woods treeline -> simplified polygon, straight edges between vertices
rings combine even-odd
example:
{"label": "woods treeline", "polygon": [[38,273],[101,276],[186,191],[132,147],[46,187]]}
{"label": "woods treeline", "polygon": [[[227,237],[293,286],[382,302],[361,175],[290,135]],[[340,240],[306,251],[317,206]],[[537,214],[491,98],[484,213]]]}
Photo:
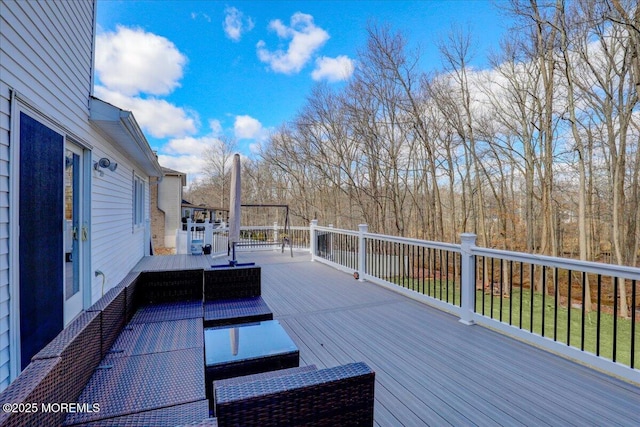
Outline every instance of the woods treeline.
{"label": "woods treeline", "polygon": [[[418,50],[411,49],[407,35],[382,23],[367,26],[367,43],[358,51],[356,71],[344,85],[317,84],[297,116],[274,131],[257,159],[246,159],[243,165],[243,203],[289,203],[293,222],[305,226],[312,219],[341,228],[355,229],[359,223],[367,223],[371,232],[457,243],[461,232],[476,232],[480,246],[636,265],[640,238],[640,116],[637,98],[640,86],[640,8],[636,0],[589,0],[561,1],[514,0],[496,4],[514,24],[490,60],[491,67],[480,69],[470,66],[475,55],[473,34],[463,27],[454,27],[437,42],[443,67],[425,70]],[[207,203],[224,204],[226,165],[234,144],[226,139],[210,153],[208,179],[191,187],[192,199],[207,198]],[[219,195],[206,197],[209,191]]]}

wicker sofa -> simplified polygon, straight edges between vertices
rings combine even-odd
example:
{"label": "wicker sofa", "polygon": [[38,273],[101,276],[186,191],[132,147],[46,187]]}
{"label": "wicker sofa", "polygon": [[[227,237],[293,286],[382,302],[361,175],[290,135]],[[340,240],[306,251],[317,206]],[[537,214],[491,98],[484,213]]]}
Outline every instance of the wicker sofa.
{"label": "wicker sofa", "polygon": [[[205,392],[203,327],[207,326],[272,319],[273,315],[262,299],[259,267],[253,267],[251,271],[197,270],[131,273],[74,321],[33,358],[31,362],[12,384],[0,394],[0,403],[12,405],[13,410],[0,412],[0,426],[67,425],[107,426],[250,425],[236,420],[245,403],[221,397],[218,406],[223,418],[211,418],[209,401]],[[260,412],[259,408],[281,405],[287,417],[294,421],[298,406],[286,402],[303,402],[303,406],[321,408],[312,396],[334,396],[333,400],[325,397],[337,413],[353,413],[361,422],[353,425],[372,425],[373,403],[373,373],[368,370],[366,383],[356,383],[348,376],[324,377],[314,380],[303,375],[320,375],[323,371],[304,367],[304,371],[279,374],[291,376],[291,381],[296,381],[298,393],[284,394],[271,384],[271,399],[243,391],[243,401],[252,403],[246,415]],[[353,393],[354,387],[361,393],[365,388],[363,407],[355,411],[347,396]],[[219,396],[224,396],[233,384],[219,383]],[[339,392],[343,387],[352,391],[345,395]],[[60,408],[60,404],[71,404],[71,408]],[[249,387],[245,377],[243,387]],[[302,413],[311,414],[306,408]]]}
{"label": "wicker sofa", "polygon": [[214,382],[214,395],[215,413],[219,426],[302,426],[373,426],[375,374],[365,363],[360,362],[318,370],[313,366],[294,368],[219,381]]}

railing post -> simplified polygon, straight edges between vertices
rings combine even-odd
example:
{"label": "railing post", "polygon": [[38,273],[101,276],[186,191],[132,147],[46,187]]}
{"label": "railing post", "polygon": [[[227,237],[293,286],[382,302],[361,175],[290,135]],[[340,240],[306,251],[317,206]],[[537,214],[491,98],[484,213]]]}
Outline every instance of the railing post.
{"label": "railing post", "polygon": [[[333,250],[333,247],[334,233],[329,231],[327,245],[325,251],[325,256],[326,256],[328,260],[335,262],[337,261],[335,255],[336,255]],[[328,224],[328,228],[334,228],[334,224]]]}
{"label": "railing post", "polygon": [[317,245],[316,232],[316,228],[318,225],[318,220],[316,219],[312,219],[310,225],[310,245],[311,261],[314,262],[317,255]]}
{"label": "railing post", "polygon": [[359,230],[358,253],[358,281],[365,281],[364,277],[367,272],[366,269],[366,248],[365,233],[368,233],[368,224],[359,224]]}
{"label": "railing post", "polygon": [[209,244],[213,247],[213,224],[209,222],[205,222],[204,224],[205,232],[203,242],[203,246]]}
{"label": "railing post", "polygon": [[474,313],[475,278],[475,258],[472,252],[472,247],[475,246],[477,236],[472,233],[464,233],[460,235],[461,243],[461,309],[460,322],[470,326],[475,323],[473,319]]}
{"label": "railing post", "polygon": [[191,245],[193,236],[192,235],[192,224],[193,224],[190,218],[188,218],[187,221],[187,229],[186,250],[186,254],[191,254]]}

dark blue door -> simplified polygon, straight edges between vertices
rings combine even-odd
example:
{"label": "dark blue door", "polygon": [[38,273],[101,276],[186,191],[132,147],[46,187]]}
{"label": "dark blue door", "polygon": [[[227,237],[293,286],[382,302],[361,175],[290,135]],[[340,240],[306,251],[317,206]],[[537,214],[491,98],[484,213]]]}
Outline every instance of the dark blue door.
{"label": "dark blue door", "polygon": [[20,232],[19,241],[20,311],[21,362],[22,370],[26,367],[32,357],[59,333],[63,327],[63,228],[64,220],[63,204],[64,189],[63,172],[64,137],[26,114],[20,113],[20,142],[19,219]]}

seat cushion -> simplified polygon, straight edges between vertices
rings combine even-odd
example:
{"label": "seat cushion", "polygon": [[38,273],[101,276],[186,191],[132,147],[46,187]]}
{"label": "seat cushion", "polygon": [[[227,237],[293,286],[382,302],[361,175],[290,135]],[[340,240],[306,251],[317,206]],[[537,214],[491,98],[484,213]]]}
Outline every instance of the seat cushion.
{"label": "seat cushion", "polygon": [[206,301],[204,304],[204,315],[205,327],[218,326],[267,320],[273,320],[273,315],[270,309],[262,297],[251,297],[253,298],[231,299],[212,301]]}
{"label": "seat cushion", "polygon": [[79,397],[77,402],[89,404],[100,403],[100,412],[71,413],[66,417],[65,425],[71,425],[85,423],[188,403],[206,399],[203,361],[205,352],[201,347],[182,350],[126,357],[107,356],[98,368]]}
{"label": "seat cushion", "polygon": [[134,315],[130,323],[141,323],[162,322],[186,319],[195,319],[203,317],[203,305],[201,301],[187,301],[183,302],[168,302],[141,306]]}
{"label": "seat cushion", "polygon": [[109,352],[114,357],[121,357],[180,350],[191,348],[204,348],[204,343],[202,318],[197,318],[164,322],[130,323],[125,327]]}

